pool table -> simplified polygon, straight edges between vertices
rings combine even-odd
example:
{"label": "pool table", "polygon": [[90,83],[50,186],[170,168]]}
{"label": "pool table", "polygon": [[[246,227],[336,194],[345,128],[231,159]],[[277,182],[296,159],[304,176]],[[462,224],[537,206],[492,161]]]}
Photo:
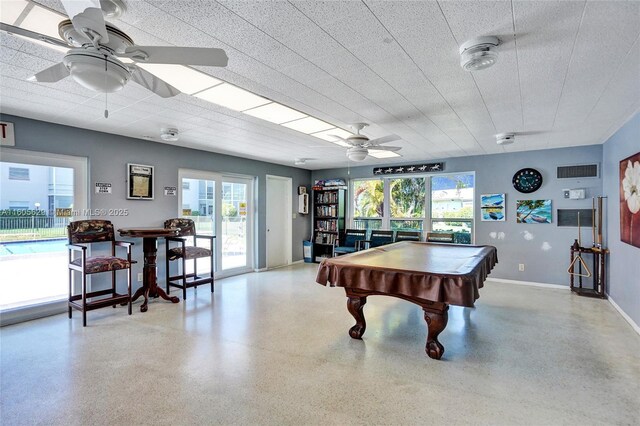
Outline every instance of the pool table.
{"label": "pool table", "polygon": [[422,307],[428,328],[428,335],[426,345],[426,353],[431,358],[440,359],[444,352],[444,347],[438,340],[438,336],[447,326],[449,304],[472,308],[479,295],[479,291],[488,275],[498,261],[496,248],[492,246],[477,246],[415,242],[405,241],[366,250],[343,256],[324,259],[319,266],[316,279],[318,284],[344,287],[348,299],[347,308],[357,322],[348,332],[353,339],[361,339],[366,329],[366,324],[363,309],[369,295],[384,295],[396,297],[412,302]]}

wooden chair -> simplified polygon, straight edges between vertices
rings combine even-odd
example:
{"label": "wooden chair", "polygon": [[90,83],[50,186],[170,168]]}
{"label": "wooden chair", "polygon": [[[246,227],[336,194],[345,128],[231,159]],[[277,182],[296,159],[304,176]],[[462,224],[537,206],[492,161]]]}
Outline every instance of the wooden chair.
{"label": "wooden chair", "polygon": [[[176,287],[182,289],[183,295],[183,300],[186,300],[186,289],[188,288],[210,283],[212,294],[214,291],[214,278],[213,241],[215,236],[202,235],[196,234],[195,225],[192,219],[179,218],[175,218],[164,221],[164,228],[180,228],[177,237],[165,237],[166,243],[166,293],[170,294],[170,287]],[[202,258],[209,258],[210,266],[210,276],[199,276],[197,272],[197,259]],[[174,276],[170,276],[170,262],[176,260],[181,260],[181,267],[182,273]],[[193,273],[186,274],[186,260],[194,260],[194,268]],[[197,241],[201,239],[209,241],[209,248],[197,247]],[[187,245],[188,237],[193,237],[193,245]],[[180,246],[171,247],[171,242],[177,242]]]}
{"label": "wooden chair", "polygon": [[358,250],[365,248],[373,248],[392,243],[394,242],[394,232],[389,230],[372,230],[369,239],[363,240],[358,241],[357,246]]}
{"label": "wooden chair", "polygon": [[[116,241],[112,222],[105,220],[83,220],[71,222],[67,227],[68,237],[69,260],[68,264],[69,272],[69,288],[68,311],[69,318],[72,318],[72,309],[81,310],[83,318],[83,326],[87,326],[87,311],[109,306],[124,305],[128,304],[128,315],[132,314],[131,295],[131,267],[132,263],[131,256],[131,247],[133,243],[120,241]],[[87,275],[103,272],[111,272],[111,289],[87,291]],[[111,256],[106,255],[87,256],[87,250],[90,245],[97,243],[111,243]],[[127,270],[127,294],[120,294],[116,292],[116,270]],[[82,273],[81,294],[74,294],[74,271]],[[126,249],[126,258],[116,257],[116,247],[122,247]],[[108,295],[108,297],[92,300],[97,297]]]}
{"label": "wooden chair", "polygon": [[395,242],[404,241],[421,241],[421,232],[419,231],[396,231],[396,233]]}
{"label": "wooden chair", "polygon": [[333,251],[334,256],[345,254],[352,253],[358,250],[358,240],[365,240],[367,231],[363,229],[346,229],[343,238],[338,240],[339,245],[334,246]]}
{"label": "wooden chair", "polygon": [[452,243],[454,243],[454,234],[452,233],[430,232],[431,233],[427,233],[427,242]]}

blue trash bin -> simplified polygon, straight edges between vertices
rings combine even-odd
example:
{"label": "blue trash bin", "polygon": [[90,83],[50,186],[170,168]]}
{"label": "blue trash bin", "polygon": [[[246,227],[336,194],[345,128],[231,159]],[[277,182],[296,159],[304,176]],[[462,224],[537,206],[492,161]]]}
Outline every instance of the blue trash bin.
{"label": "blue trash bin", "polygon": [[303,241],[303,254],[304,262],[307,263],[312,263],[313,261],[313,245],[311,241]]}

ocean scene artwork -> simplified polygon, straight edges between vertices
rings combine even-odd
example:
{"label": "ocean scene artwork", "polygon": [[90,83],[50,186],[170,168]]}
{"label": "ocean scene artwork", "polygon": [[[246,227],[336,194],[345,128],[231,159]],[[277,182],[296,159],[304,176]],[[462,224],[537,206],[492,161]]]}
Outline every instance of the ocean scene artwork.
{"label": "ocean scene artwork", "polygon": [[505,194],[482,194],[481,197],[481,221],[505,221]]}
{"label": "ocean scene artwork", "polygon": [[552,219],[552,215],[551,200],[517,200],[517,223],[523,223],[538,224],[551,223]]}

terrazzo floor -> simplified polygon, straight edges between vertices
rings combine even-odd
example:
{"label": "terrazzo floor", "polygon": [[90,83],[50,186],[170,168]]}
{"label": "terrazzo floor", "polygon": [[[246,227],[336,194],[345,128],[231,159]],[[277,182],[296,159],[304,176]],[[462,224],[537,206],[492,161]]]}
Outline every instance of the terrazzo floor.
{"label": "terrazzo floor", "polygon": [[536,424],[640,424],[640,337],[606,301],[577,297],[568,291],[497,283],[488,280],[474,309],[450,307],[448,328],[439,336],[446,349],[442,360],[436,361],[425,356],[426,325],[420,307],[398,299],[371,296],[365,308],[367,330],[362,341],[350,339],[347,332],[353,324],[342,288],[326,288],[314,283],[316,265],[298,264],[290,267],[218,280],[213,296],[206,286],[188,292],[188,300],[175,305],[154,298],[147,313],[140,313],[138,300],[130,317],[124,307],[88,312],[88,327],[83,328],[80,312],[70,321],[65,314],[0,328],[1,359],[0,418],[1,425],[42,424],[52,425],[225,424],[390,424]]}

